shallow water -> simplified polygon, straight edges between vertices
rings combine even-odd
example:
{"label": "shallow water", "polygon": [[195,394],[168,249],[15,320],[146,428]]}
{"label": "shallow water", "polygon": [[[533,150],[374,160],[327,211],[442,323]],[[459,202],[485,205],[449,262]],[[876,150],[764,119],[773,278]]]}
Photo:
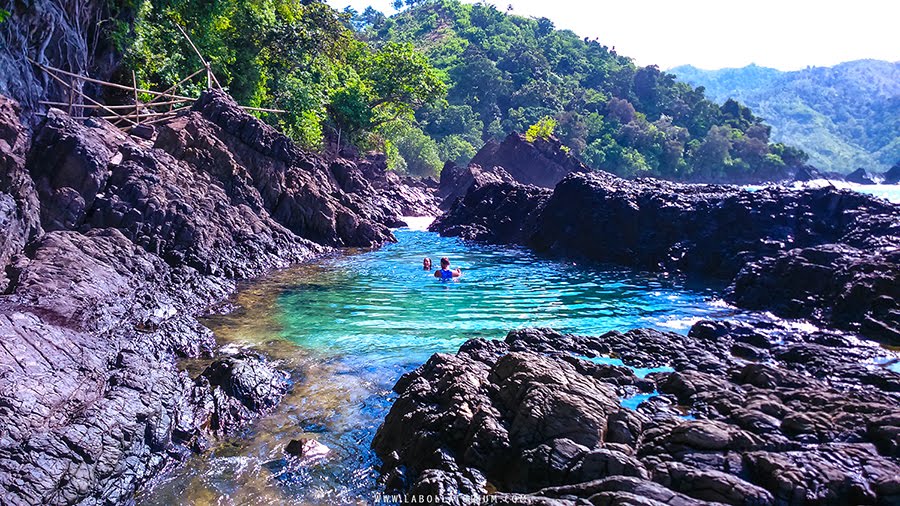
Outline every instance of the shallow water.
{"label": "shallow water", "polygon": [[[293,374],[294,388],[275,413],[252,425],[243,435],[219,443],[209,454],[191,459],[138,497],[138,504],[341,504],[370,502],[376,489],[376,458],[368,447],[394,396],[390,389],[402,373],[414,369],[435,352],[455,352],[464,341],[473,337],[503,338],[510,329],[543,326],[569,332],[592,334],[645,326],[684,332],[699,318],[732,316],[736,311],[715,298],[719,287],[706,283],[688,283],[680,278],[603,266],[545,259],[519,248],[479,245],[418,230],[397,230],[398,242],[377,250],[333,257],[316,264],[277,273],[243,289],[236,298],[239,311],[207,321],[229,350],[250,346],[277,360]],[[312,463],[285,457],[283,448],[290,440],[302,437],[315,438],[332,450],[328,457]],[[464,271],[459,281],[442,282],[420,268],[424,254],[436,261],[444,255]],[[623,399],[623,404],[633,408],[648,396]],[[203,363],[186,364],[196,371]],[[635,371],[644,374],[664,369]],[[612,364],[618,359],[599,358]]]}

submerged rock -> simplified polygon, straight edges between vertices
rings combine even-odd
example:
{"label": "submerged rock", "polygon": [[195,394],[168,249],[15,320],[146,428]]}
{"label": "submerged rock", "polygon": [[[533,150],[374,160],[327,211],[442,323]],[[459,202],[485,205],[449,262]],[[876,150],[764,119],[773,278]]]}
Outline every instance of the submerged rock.
{"label": "submerged rock", "polygon": [[[464,344],[456,355],[436,354],[423,366],[403,376],[394,387],[399,396],[372,443],[383,462],[383,479],[388,489],[418,494],[439,494],[451,505],[496,489],[495,499],[504,504],[574,504],[580,499],[596,504],[664,503],[669,504],[729,504],[890,503],[898,499],[900,465],[893,458],[896,447],[881,424],[896,424],[900,374],[885,370],[884,382],[876,385],[867,379],[868,370],[842,354],[857,354],[856,360],[871,360],[885,353],[876,347],[860,347],[839,333],[798,331],[778,323],[745,324],[702,322],[693,327],[689,336],[651,330],[617,331],[596,337],[563,335],[550,330],[533,329],[511,332],[503,342],[475,339]],[[587,358],[611,354],[619,357],[630,367],[670,366],[673,372],[657,372],[640,379],[629,367],[607,365]],[[741,344],[766,350],[765,363],[748,363],[728,352]],[[636,392],[652,393],[635,411],[622,406],[622,399]],[[808,357],[794,357],[799,346]],[[667,403],[680,409],[658,409]]]}
{"label": "submerged rock", "polygon": [[314,439],[304,438],[292,440],[285,446],[285,452],[291,455],[309,460],[317,460],[325,457],[332,451],[327,446]]}

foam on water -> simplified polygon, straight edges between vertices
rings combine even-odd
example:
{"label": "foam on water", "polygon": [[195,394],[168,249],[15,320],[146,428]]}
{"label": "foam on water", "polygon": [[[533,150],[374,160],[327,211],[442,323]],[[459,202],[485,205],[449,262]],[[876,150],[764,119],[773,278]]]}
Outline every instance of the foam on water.
{"label": "foam on water", "polygon": [[[822,179],[803,182],[796,182],[789,186],[796,189],[809,188],[820,188],[829,186],[833,186],[840,189],[848,189],[882,198],[895,203],[900,203],[900,185],[889,185],[885,184],[863,185],[842,181],[833,181]],[[750,191],[754,191],[766,186],[764,185],[751,185],[743,187]]]}

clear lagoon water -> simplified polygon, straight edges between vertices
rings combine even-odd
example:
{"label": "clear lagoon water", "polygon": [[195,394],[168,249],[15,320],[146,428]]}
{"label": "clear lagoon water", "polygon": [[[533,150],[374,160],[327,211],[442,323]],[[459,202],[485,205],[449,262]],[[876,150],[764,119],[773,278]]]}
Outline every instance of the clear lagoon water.
{"label": "clear lagoon water", "polygon": [[[721,286],[655,273],[542,258],[524,249],[476,244],[427,232],[418,227],[396,231],[398,242],[377,250],[353,252],[274,274],[243,288],[236,298],[237,311],[207,321],[228,350],[251,348],[262,351],[292,373],[293,389],[273,414],[254,423],[243,433],[215,444],[211,451],[164,475],[159,482],[138,496],[137,504],[367,504],[377,489],[376,457],[368,446],[394,398],[391,388],[400,376],[426,361],[433,352],[454,352],[469,338],[501,339],[512,329],[539,326],[575,333],[594,334],[645,326],[686,333],[691,324],[702,318],[732,316],[737,312],[716,298]],[[284,445],[294,438],[314,438],[331,450],[327,457],[311,462],[285,456]],[[464,272],[458,281],[442,282],[421,269],[424,255],[436,261],[445,255]],[[634,409],[647,395],[623,399],[623,404]],[[195,374],[205,365],[201,360],[185,364]],[[595,359],[620,364],[614,357]]]}

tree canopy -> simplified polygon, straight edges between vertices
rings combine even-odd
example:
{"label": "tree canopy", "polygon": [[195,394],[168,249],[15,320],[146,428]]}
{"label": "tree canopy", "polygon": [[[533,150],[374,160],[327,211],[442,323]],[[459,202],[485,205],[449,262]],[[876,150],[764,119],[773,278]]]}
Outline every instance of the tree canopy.
{"label": "tree canopy", "polygon": [[[112,33],[126,55],[126,63],[137,70],[142,85],[166,88],[203,66],[175,25],[184,27],[208,61],[222,85],[243,105],[286,109],[288,114],[278,115],[261,113],[262,117],[308,147],[322,148],[327,140],[383,149],[383,131],[392,122],[408,123],[414,121],[413,111],[441,100],[446,92],[443,75],[432,67],[425,56],[406,43],[386,43],[374,47],[358,39],[352,29],[354,18],[377,20],[378,16],[372,9],[362,13],[336,11],[323,2],[312,0],[255,0],[251,2],[236,0],[140,0],[136,6],[136,20],[133,26],[124,24]],[[198,80],[179,91],[196,94],[206,84]]]}
{"label": "tree canopy", "polygon": [[555,135],[590,165],[626,176],[649,175],[673,179],[731,180],[774,175],[787,166],[804,162],[804,153],[769,141],[769,128],[747,108],[733,101],[720,106],[705,98],[703,88],[693,88],[654,66],[641,67],[595,40],[583,39],[568,31],[556,29],[550,20],[526,18],[502,12],[487,3],[464,4],[456,0],[420,0],[396,16],[357,16],[353,24],[362,30],[362,38],[373,44],[410,43],[427,55],[433,65],[447,74],[449,88],[446,103],[434,103],[416,110],[417,125],[436,145],[441,157],[461,163],[487,140],[498,139],[513,131],[523,132],[547,116],[556,122]]}
{"label": "tree canopy", "polygon": [[829,67],[814,67],[788,72],[752,65],[742,68],[707,71],[688,66],[671,69],[680,79],[705,88],[708,95],[716,101],[739,100],[759,111],[772,126],[772,136],[780,141],[796,145],[809,153],[811,163],[822,169],[849,173],[859,167],[879,171],[886,170],[900,160],[900,62],[891,63],[873,60],[860,60]]}

